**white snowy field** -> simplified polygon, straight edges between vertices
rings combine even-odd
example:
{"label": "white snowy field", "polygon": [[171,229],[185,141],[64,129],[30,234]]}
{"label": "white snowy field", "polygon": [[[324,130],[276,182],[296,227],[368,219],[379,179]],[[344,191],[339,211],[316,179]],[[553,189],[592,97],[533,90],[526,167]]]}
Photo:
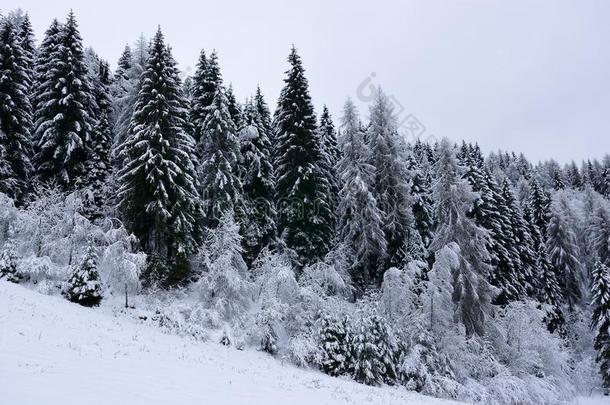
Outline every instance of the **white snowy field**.
{"label": "white snowy field", "polygon": [[[240,351],[217,344],[198,342],[191,339],[167,334],[156,328],[136,323],[129,318],[112,316],[108,308],[88,309],[68,302],[59,297],[45,296],[17,285],[0,281],[0,403],[14,405],[128,404],[167,405],[175,404],[252,405],[277,403],[295,405],[351,404],[392,405],[450,405],[459,403],[424,396],[398,388],[387,387],[379,388],[369,387],[346,380],[329,377],[319,372],[300,369],[255,351]],[[577,405],[610,405],[609,398],[579,399]]]}
{"label": "white snowy field", "polygon": [[446,405],[458,403],[423,396],[397,388],[373,388],[345,380],[329,377],[319,372],[300,369],[255,351],[240,351],[217,344],[197,342],[187,338],[165,334],[153,327],[139,324],[127,318],[115,317],[105,309],[88,309],[68,302],[59,297],[44,296],[20,286],[0,281],[0,403],[13,405],[130,404],[168,404],[256,405],[260,404],[321,405],[325,404],[422,405]]}

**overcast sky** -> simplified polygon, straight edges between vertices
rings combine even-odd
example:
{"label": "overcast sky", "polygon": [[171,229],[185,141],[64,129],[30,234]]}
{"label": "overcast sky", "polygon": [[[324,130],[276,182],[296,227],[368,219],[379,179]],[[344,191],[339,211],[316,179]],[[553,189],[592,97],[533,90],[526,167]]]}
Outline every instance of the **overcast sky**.
{"label": "overcast sky", "polygon": [[63,20],[71,7],[76,14],[85,43],[114,65],[125,44],[134,42],[141,32],[150,38],[159,23],[182,69],[191,73],[201,48],[218,50],[224,81],[232,83],[239,99],[249,96],[259,83],[271,107],[275,106],[287,65],[286,59],[291,44],[295,44],[303,59],[317,111],[326,103],[337,121],[345,99],[350,96],[359,104],[361,112],[366,116],[369,85],[381,85],[402,111],[400,118],[408,123],[415,117],[425,128],[423,135],[477,141],[486,151],[499,149],[521,151],[534,160],[554,158],[562,162],[602,156],[610,150],[610,1],[570,1],[556,0],[536,1],[432,0],[410,1],[348,1],[310,0],[305,2],[275,1],[149,1],[144,2],[108,0],[92,2],[61,0],[46,1],[2,0],[3,12],[19,7],[29,12],[38,40],[54,16]]}

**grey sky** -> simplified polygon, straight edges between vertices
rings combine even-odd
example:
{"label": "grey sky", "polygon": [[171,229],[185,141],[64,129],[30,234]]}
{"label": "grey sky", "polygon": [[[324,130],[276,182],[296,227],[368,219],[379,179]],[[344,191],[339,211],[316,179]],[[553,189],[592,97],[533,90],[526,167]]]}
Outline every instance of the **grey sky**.
{"label": "grey sky", "polygon": [[[334,1],[312,0],[305,2],[273,1],[148,1],[144,2],[108,0],[93,2],[61,0],[46,1],[2,0],[3,11],[20,7],[30,14],[38,40],[54,16],[63,20],[71,7],[75,11],[85,43],[114,64],[127,41],[131,43],[142,33],[150,37],[159,23],[183,70],[194,68],[200,49],[217,49],[224,78],[232,83],[239,100],[250,95],[259,82],[271,107],[275,106],[287,65],[286,57],[293,42],[304,60],[317,110],[326,102],[337,121],[343,103],[348,96],[358,101],[357,90],[359,84],[374,72],[373,82],[380,85],[404,107],[403,117],[412,114],[426,127],[426,135],[478,141],[485,151],[499,149],[521,151],[534,160],[553,157],[563,162],[601,156],[610,150],[610,1],[533,0],[529,1],[438,0],[404,1]],[[361,113],[367,115],[366,103],[359,101]]]}

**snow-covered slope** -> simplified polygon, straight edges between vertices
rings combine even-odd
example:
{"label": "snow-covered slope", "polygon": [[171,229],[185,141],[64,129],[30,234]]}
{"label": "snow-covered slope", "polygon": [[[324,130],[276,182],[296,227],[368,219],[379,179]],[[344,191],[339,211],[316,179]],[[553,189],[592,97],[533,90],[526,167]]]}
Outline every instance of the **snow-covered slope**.
{"label": "snow-covered slope", "polygon": [[166,334],[152,327],[141,325],[124,318],[116,318],[102,310],[84,308],[57,297],[44,296],[20,286],[0,281],[0,403],[13,405],[130,404],[170,404],[253,405],[278,403],[294,405],[355,404],[392,405],[446,405],[458,403],[426,397],[397,388],[374,388],[326,376],[318,372],[299,369],[254,351],[239,351],[212,343],[204,343]]}

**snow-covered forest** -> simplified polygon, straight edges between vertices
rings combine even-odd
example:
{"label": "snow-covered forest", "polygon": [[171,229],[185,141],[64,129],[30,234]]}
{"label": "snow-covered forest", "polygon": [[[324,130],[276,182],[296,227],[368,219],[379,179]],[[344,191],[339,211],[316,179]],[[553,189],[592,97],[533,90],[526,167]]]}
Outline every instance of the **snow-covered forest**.
{"label": "snow-covered forest", "polygon": [[157,326],[165,331],[242,350],[259,350],[282,361],[372,386],[395,386],[432,396],[482,404],[563,404],[579,396],[610,392],[610,157],[563,165],[555,161],[533,162],[517,152],[483,153],[477,144],[443,140],[428,142],[404,136],[391,100],[379,87],[368,111],[359,111],[349,98],[334,118],[326,106],[316,115],[303,62],[296,47],[289,49],[283,88],[273,110],[259,87],[245,100],[238,100],[221,72],[222,61],[212,49],[201,50],[196,70],[183,80],[160,27],[149,39],[142,36],[124,50],[115,68],[92,49],[84,49],[76,15],[53,21],[36,40],[27,14],[16,10],[0,18],[0,278],[89,307],[113,305],[121,315]]}

